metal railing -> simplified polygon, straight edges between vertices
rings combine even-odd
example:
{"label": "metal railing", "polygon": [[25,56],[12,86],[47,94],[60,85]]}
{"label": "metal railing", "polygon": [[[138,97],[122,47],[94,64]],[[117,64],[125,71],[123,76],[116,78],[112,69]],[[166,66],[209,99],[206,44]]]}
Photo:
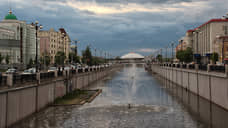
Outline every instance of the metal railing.
{"label": "metal railing", "polygon": [[7,76],[4,76],[0,75],[0,86],[3,86],[7,84]]}
{"label": "metal railing", "polygon": [[36,74],[13,74],[13,84],[22,84],[28,82],[36,82]]}
{"label": "metal railing", "polygon": [[211,71],[219,72],[223,72],[224,74],[225,70],[225,66],[223,66],[211,65],[210,68]]}
{"label": "metal railing", "polygon": [[53,72],[46,72],[44,73],[40,73],[40,78],[41,80],[44,79],[54,78],[55,77],[55,73]]}

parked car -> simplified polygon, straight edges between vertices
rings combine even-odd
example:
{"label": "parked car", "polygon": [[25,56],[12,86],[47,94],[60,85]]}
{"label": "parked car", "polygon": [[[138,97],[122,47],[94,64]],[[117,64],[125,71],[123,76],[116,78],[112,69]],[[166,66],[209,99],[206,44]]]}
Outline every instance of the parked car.
{"label": "parked car", "polygon": [[26,70],[23,70],[25,71],[21,74],[35,74],[36,73],[36,69],[34,68],[30,68]]}
{"label": "parked car", "polygon": [[70,67],[66,66],[68,67],[64,67],[64,70],[70,70],[72,68]]}
{"label": "parked car", "polygon": [[6,73],[9,74],[17,73],[17,69],[13,68],[11,68],[7,70]]}
{"label": "parked car", "polygon": [[52,72],[57,70],[57,68],[55,67],[50,67],[48,70],[48,72]]}

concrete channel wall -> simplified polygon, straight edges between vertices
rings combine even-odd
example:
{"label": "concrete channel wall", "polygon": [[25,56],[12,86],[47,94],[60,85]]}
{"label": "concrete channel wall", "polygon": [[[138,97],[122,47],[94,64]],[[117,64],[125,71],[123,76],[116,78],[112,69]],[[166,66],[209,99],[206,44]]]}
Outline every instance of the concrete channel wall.
{"label": "concrete channel wall", "polygon": [[76,89],[81,89],[85,88],[90,84],[94,82],[103,78],[113,72],[122,67],[121,65],[116,65],[111,67],[110,67],[83,73],[77,73],[74,75],[67,73],[65,73],[65,76],[59,77],[49,80],[37,82],[39,84],[28,85],[24,87],[12,88],[13,89],[4,90],[0,91],[0,128],[3,128],[8,127],[15,123],[36,112],[37,112],[48,105],[53,103],[56,98],[64,96],[65,94],[70,92]]}
{"label": "concrete channel wall", "polygon": [[221,73],[204,71],[187,69],[172,67],[161,66],[157,64],[151,64],[153,65],[149,65],[148,69],[155,73],[159,74],[159,75],[168,80],[182,87],[187,90],[188,90],[197,95],[214,103],[227,110],[228,110],[228,80],[227,73]]}

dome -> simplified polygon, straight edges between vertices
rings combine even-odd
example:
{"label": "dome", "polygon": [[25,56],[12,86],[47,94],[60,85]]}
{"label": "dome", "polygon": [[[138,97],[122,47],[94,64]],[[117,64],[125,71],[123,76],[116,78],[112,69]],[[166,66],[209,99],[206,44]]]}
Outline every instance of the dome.
{"label": "dome", "polygon": [[5,16],[5,20],[17,20],[17,18],[13,13],[12,15],[12,11],[9,11],[9,14]]}
{"label": "dome", "polygon": [[145,57],[141,55],[136,53],[129,53],[127,54],[126,54],[122,56],[121,55],[121,59],[143,59]]}

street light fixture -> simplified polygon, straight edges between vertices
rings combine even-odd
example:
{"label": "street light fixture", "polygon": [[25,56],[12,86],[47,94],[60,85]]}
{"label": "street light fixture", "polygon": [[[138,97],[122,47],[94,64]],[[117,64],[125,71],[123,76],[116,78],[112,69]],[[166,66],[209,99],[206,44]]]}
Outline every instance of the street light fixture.
{"label": "street light fixture", "polygon": [[37,39],[38,35],[37,37],[38,31],[39,30],[43,28],[43,26],[38,24],[40,23],[37,21],[36,20],[34,25],[32,22],[32,24],[35,28],[36,32],[35,36],[36,34],[36,59],[35,57],[36,65],[36,74],[38,71],[38,40]]}
{"label": "street light fixture", "polygon": [[173,52],[174,42],[171,43],[172,50],[172,61],[171,62],[173,63],[174,56],[173,55],[174,55]]}

